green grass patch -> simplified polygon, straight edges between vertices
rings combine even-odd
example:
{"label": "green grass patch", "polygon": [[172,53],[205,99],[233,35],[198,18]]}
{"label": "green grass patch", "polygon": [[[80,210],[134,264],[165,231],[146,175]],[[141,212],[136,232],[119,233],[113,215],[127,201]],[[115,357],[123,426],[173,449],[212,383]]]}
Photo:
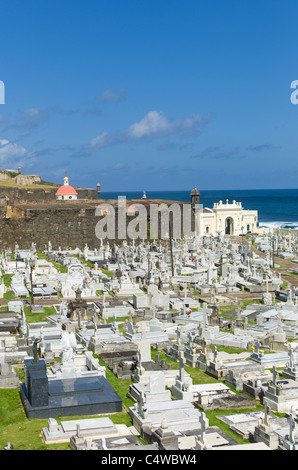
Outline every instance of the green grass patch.
{"label": "green grass patch", "polygon": [[158,355],[160,356],[160,360],[165,359],[167,364],[171,364],[172,365],[172,369],[177,370],[179,369],[179,364],[178,362],[167,357],[166,353],[162,350],[157,350],[151,347],[151,357],[154,362],[157,354]]}
{"label": "green grass patch", "polygon": [[131,379],[118,379],[115,375],[108,367],[107,363],[100,358],[99,356],[94,354],[94,357],[97,358],[100,365],[106,367],[106,378],[110,384],[118,394],[121,398],[123,400],[123,404],[127,409],[132,406],[134,405],[134,401],[128,397],[126,396],[129,390],[129,386],[133,383]]}
{"label": "green grass patch", "polygon": [[53,306],[49,307],[44,307],[44,312],[39,313],[31,312],[31,307],[25,304],[24,308],[25,316],[26,316],[26,320],[28,323],[32,323],[41,322],[45,321],[48,316],[57,314]]}
{"label": "green grass patch", "polygon": [[68,449],[69,447],[68,443],[64,444],[58,444],[47,446],[43,443],[40,434],[42,428],[48,425],[48,419],[42,420],[28,419],[24,411],[20,397],[19,389],[0,389],[0,448],[2,448],[9,442],[13,445],[16,450],[44,450],[49,448],[54,450],[63,449]]}
{"label": "green grass patch", "polygon": [[262,304],[262,300],[260,299],[247,299],[239,301],[241,302],[241,307],[244,309],[246,309],[247,306],[251,304]]}
{"label": "green grass patch", "polygon": [[54,265],[57,270],[58,271],[62,273],[67,273],[68,269],[68,268],[52,260],[48,260],[46,254],[43,252],[36,252],[38,259],[43,259],[48,261]]}
{"label": "green grass patch", "polygon": [[[243,352],[249,352],[245,349],[235,348],[231,347],[221,346],[216,346],[218,352],[222,351],[227,353],[230,354],[239,354]],[[212,347],[213,347],[213,345],[209,345]]]}
{"label": "green grass patch", "polygon": [[292,276],[297,277],[298,277],[298,274],[293,273],[289,271],[286,271],[286,273]]}
{"label": "green grass patch", "polygon": [[238,443],[241,444],[246,444],[250,442],[249,439],[244,439],[239,435],[230,429],[229,425],[228,425],[217,418],[217,416],[223,415],[227,415],[250,412],[250,411],[263,410],[263,406],[257,404],[257,408],[237,409],[229,410],[217,409],[205,412],[207,417],[209,420],[209,426],[215,426],[219,427],[222,431],[228,435]]}
{"label": "green grass patch", "polygon": [[9,291],[3,294],[3,299],[9,300],[13,300],[16,299],[16,298],[12,292],[13,291]]}
{"label": "green grass patch", "polygon": [[235,305],[233,306],[221,306],[220,309],[220,314],[225,315],[231,312],[236,310],[236,306]]}
{"label": "green grass patch", "polygon": [[100,268],[103,273],[104,274],[108,277],[113,277],[113,272],[103,268]]}
{"label": "green grass patch", "polygon": [[[79,255],[73,255],[76,257],[83,263],[87,265],[87,266],[91,268],[94,267],[94,263],[93,263],[90,261],[86,260],[83,258],[79,257]],[[106,269],[102,267],[100,267],[102,273],[108,277],[113,277],[113,272]]]}
{"label": "green grass patch", "polygon": [[[0,448],[2,448],[9,442],[13,445],[15,450],[70,450],[69,442],[56,444],[44,444],[41,437],[41,430],[48,425],[48,419],[28,419],[24,411],[20,397],[19,389],[0,389]],[[100,415],[101,418],[107,416],[112,420],[114,424],[124,424],[128,426],[132,426],[132,421],[127,412],[120,412],[115,414],[105,415]],[[63,421],[78,419],[94,418],[96,416],[93,415],[89,416],[56,417],[56,419],[59,425]]]}
{"label": "green grass patch", "polygon": [[2,276],[3,282],[4,280],[4,284],[6,287],[10,287],[11,286],[11,282],[13,275],[14,274],[5,274]]}

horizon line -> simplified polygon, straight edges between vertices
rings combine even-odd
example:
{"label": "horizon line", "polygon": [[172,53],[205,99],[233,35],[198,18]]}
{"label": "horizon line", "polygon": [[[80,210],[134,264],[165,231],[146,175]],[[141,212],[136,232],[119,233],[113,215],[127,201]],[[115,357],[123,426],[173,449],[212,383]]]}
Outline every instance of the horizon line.
{"label": "horizon line", "polygon": [[[298,190],[298,188],[255,188],[251,189],[247,188],[229,189],[202,189],[196,188],[200,191],[216,191],[220,192],[225,191],[271,191],[273,190],[277,191],[282,190],[280,191],[287,190]],[[132,193],[139,192],[143,193],[143,192],[147,193],[148,192],[184,192],[191,191],[189,192],[193,191],[189,189],[178,189],[180,190],[168,189],[160,190],[152,189],[142,190],[137,189],[133,190],[124,190],[118,191],[120,190],[101,191],[101,193],[99,194],[105,193],[126,192],[126,193],[130,192]]]}

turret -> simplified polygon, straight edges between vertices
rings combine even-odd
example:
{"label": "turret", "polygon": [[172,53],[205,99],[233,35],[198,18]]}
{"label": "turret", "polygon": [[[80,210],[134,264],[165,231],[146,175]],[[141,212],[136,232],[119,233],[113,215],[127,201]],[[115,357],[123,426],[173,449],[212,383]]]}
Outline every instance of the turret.
{"label": "turret", "polygon": [[200,193],[196,187],[194,187],[190,194],[191,196],[191,205],[193,209],[195,206],[200,204]]}

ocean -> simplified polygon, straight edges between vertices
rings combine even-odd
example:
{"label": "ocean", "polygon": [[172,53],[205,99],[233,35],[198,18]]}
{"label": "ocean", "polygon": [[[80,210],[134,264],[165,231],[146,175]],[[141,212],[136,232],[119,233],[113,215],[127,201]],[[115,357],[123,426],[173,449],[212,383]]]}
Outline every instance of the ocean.
{"label": "ocean", "polygon": [[[200,201],[203,206],[212,208],[214,203],[222,200],[224,204],[228,198],[229,202],[235,201],[241,202],[244,209],[257,210],[259,218],[259,227],[276,227],[298,229],[298,189],[267,189],[261,190],[200,190]],[[160,199],[177,201],[190,202],[190,194],[191,190],[187,191],[146,191],[147,199]],[[127,200],[132,199],[139,199],[144,195],[142,191],[127,192],[123,191],[121,192],[102,192],[100,196],[103,199],[116,199],[120,196],[125,196]]]}

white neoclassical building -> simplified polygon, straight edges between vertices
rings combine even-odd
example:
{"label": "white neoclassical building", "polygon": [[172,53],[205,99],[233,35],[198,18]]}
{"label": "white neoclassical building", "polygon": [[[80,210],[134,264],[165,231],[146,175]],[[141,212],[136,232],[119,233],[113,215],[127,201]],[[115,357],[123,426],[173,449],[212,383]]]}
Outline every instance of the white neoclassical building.
{"label": "white neoclassical building", "polygon": [[205,235],[209,234],[216,235],[220,232],[223,235],[239,235],[249,233],[261,233],[263,229],[259,228],[258,217],[258,210],[244,210],[241,202],[236,202],[234,199],[231,203],[227,199],[225,204],[221,201],[214,203],[213,208],[204,208],[200,211],[199,218],[199,230],[201,235]]}

